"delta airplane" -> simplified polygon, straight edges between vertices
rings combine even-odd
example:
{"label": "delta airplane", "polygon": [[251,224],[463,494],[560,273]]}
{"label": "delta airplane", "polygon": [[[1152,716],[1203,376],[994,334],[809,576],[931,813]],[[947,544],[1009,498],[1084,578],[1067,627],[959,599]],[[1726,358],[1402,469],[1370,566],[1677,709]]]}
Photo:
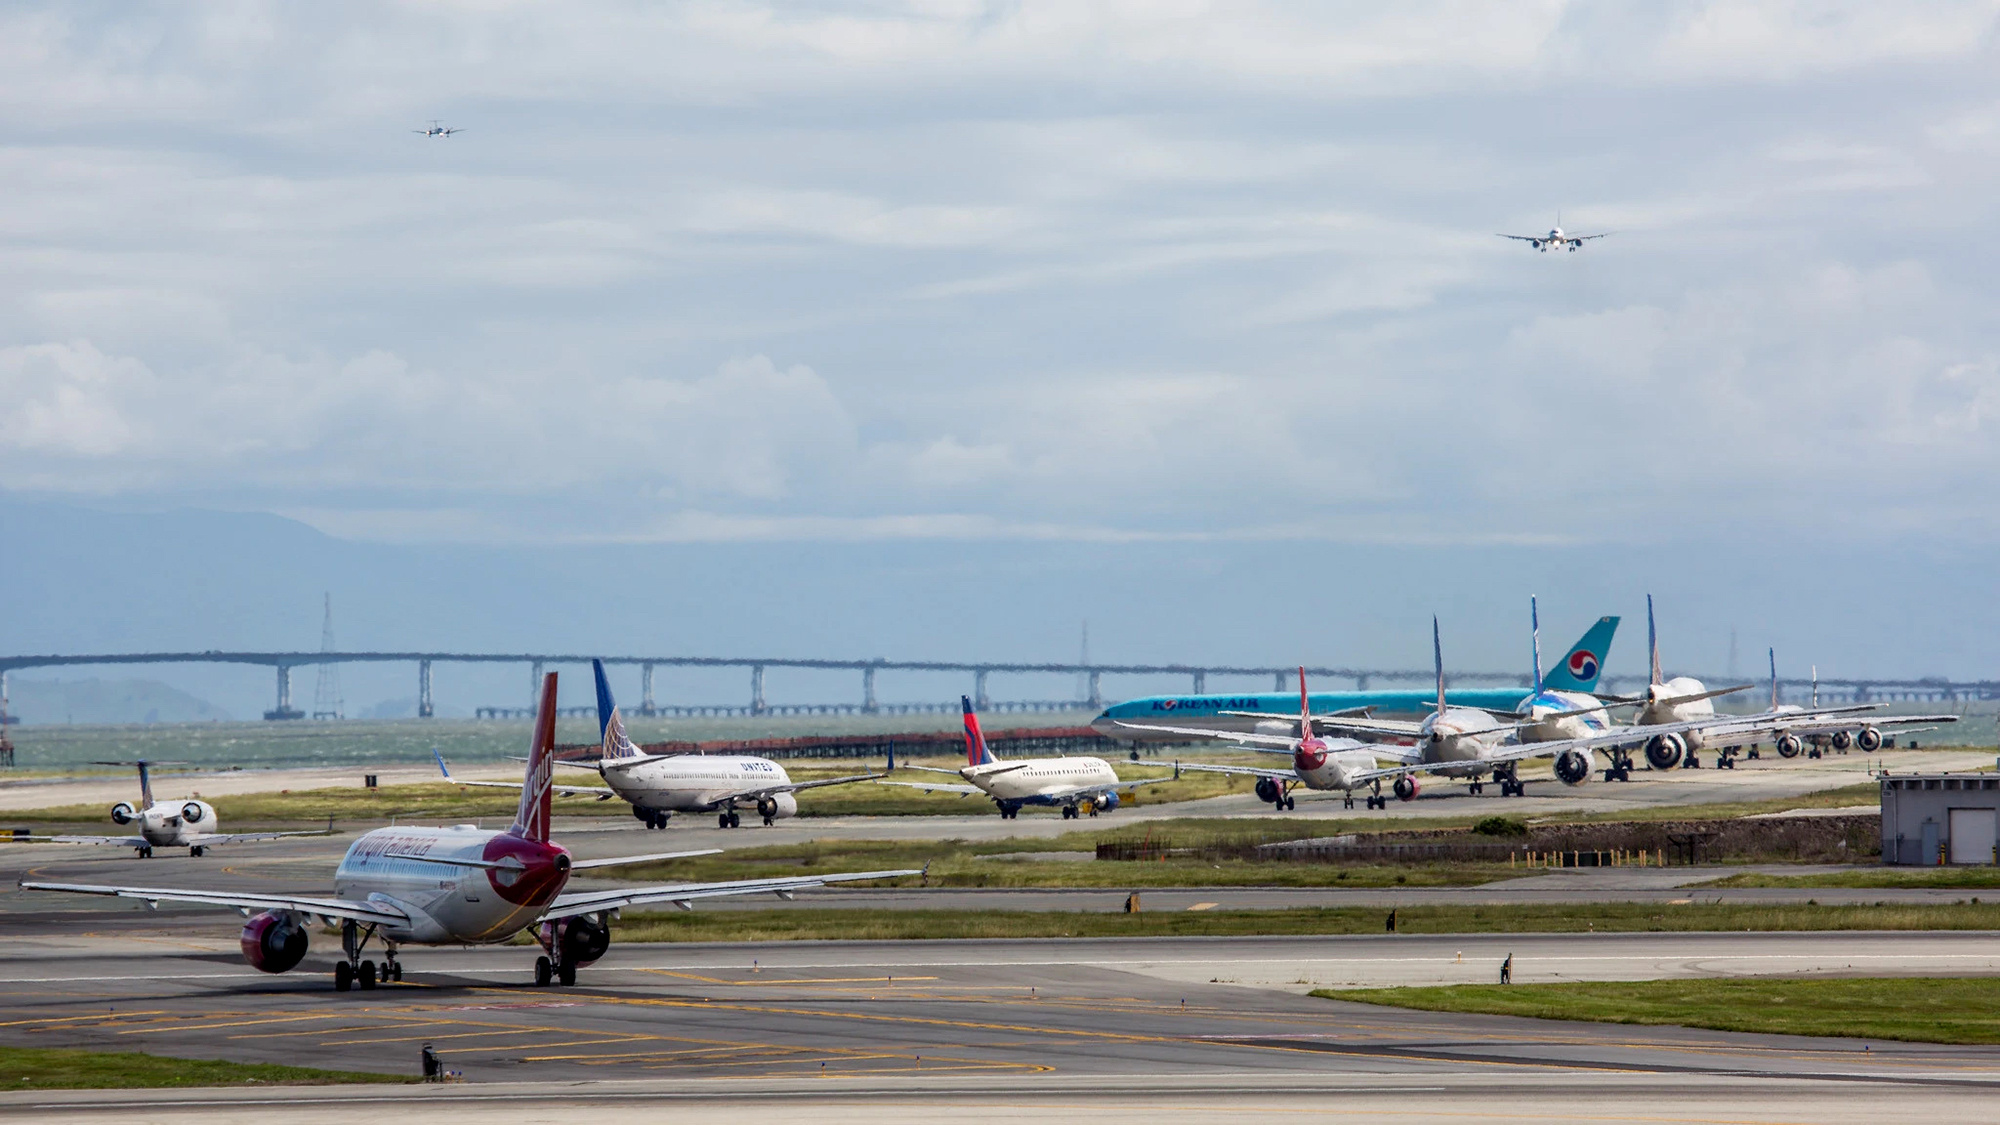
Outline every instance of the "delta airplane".
{"label": "delta airplane", "polygon": [[136,825],[136,835],[120,836],[71,835],[7,837],[13,840],[41,840],[63,844],[106,845],[135,848],[138,858],[151,858],[154,847],[187,847],[191,857],[202,857],[208,847],[231,843],[299,836],[331,834],[331,823],[326,831],[220,833],[216,811],[206,802],[193,798],[155,802],[150,781],[150,767],[175,763],[141,760],[93,762],[97,765],[137,767],[142,803],[136,808],[128,802],[119,802],[110,809],[111,820],[119,826]]}
{"label": "delta airplane", "polygon": [[905,786],[929,792],[954,792],[963,796],[986,795],[994,801],[1004,819],[1015,819],[1023,805],[1058,806],[1065,820],[1112,811],[1120,805],[1119,791],[1175,780],[1171,777],[1123,781],[1105,760],[1095,757],[1066,757],[1001,761],[987,747],[970,697],[961,697],[968,765],[956,771],[917,766],[904,768],[962,777],[968,784],[881,780],[877,783]]}
{"label": "delta airplane", "polygon": [[161,900],[229,907],[250,918],[241,934],[242,953],[250,965],[269,974],[292,970],[305,958],[311,924],[341,925],[344,959],[335,964],[335,990],[376,987],[377,965],[362,956],[370,940],[381,939],[385,959],[380,980],[401,981],[397,952],[402,945],[498,944],[530,929],[544,952],[536,961],[536,984],[574,984],[578,968],[602,957],[610,945],[609,919],[625,907],[668,902],[688,909],[696,899],[769,892],[787,898],[797,891],[831,883],[921,874],[915,870],[891,870],[565,892],[575,871],[706,854],[715,849],[579,861],[550,839],[557,691],[556,673],[545,675],[515,823],[505,832],[480,830],[470,825],[436,828],[397,826],[370,831],[353,842],[335,872],[333,897],[23,881],[23,890],[127,897],[156,906]]}
{"label": "delta airplane", "polygon": [[[1524,721],[1508,722],[1488,710],[1450,704],[1445,690],[1439,625],[1433,622],[1436,687],[1432,714],[1414,728],[1415,752],[1405,756],[1399,748],[1376,745],[1369,752],[1406,758],[1395,766],[1347,769],[1345,758],[1359,763],[1349,746],[1336,755],[1318,736],[1319,729],[1366,738],[1398,739],[1412,735],[1410,724],[1395,721],[1311,714],[1308,700],[1302,697],[1298,733],[1288,736],[1157,726],[1144,728],[1170,734],[1228,740],[1250,747],[1282,747],[1294,756],[1294,775],[1302,759],[1309,764],[1325,751],[1327,763],[1341,762],[1340,787],[1350,791],[1357,786],[1392,777],[1396,797],[1409,802],[1420,793],[1419,773],[1469,779],[1474,793],[1483,791],[1482,779],[1490,775],[1501,783],[1503,796],[1525,796],[1525,783],[1518,776],[1518,763],[1528,758],[1553,757],[1556,777],[1571,787],[1589,780],[1594,768],[1593,751],[1638,744],[1658,734],[1682,732],[1699,724],[1693,722],[1650,727],[1615,727],[1580,737],[1521,742],[1519,732],[1567,715],[1552,712]],[[1387,800],[1378,796],[1370,800],[1371,807],[1385,807]],[[1281,779],[1274,771],[1264,771],[1274,783]]]}
{"label": "delta airplane", "polygon": [[[556,784],[556,791],[564,796],[590,792],[602,800],[617,796],[632,804],[634,816],[652,829],[665,829],[673,812],[716,813],[720,829],[740,827],[742,809],[755,809],[766,827],[797,814],[797,791],[885,778],[887,773],[868,773],[801,782],[791,780],[782,766],[766,758],[746,755],[647,754],[628,738],[600,660],[593,660],[601,738],[601,756],[594,762],[557,761],[556,765],[596,770],[609,788]],[[517,782],[460,781],[451,777],[441,756],[437,759],[444,776],[458,784],[518,788]]]}
{"label": "delta airplane", "polygon": [[[1113,738],[1171,741],[1180,736],[1143,733],[1150,724],[1168,724],[1172,729],[1197,728],[1210,731],[1240,731],[1282,736],[1296,736],[1293,697],[1283,692],[1234,695],[1152,696],[1125,701],[1106,708],[1090,725],[1101,734]],[[1609,615],[1595,622],[1541,682],[1541,689],[1524,693],[1520,687],[1451,690],[1447,698],[1451,705],[1512,714],[1534,705],[1550,712],[1595,706],[1595,689],[1621,618]],[[1421,722],[1434,709],[1434,697],[1423,689],[1316,692],[1310,697],[1314,715],[1341,715]],[[1589,732],[1574,729],[1568,733],[1578,736]]]}

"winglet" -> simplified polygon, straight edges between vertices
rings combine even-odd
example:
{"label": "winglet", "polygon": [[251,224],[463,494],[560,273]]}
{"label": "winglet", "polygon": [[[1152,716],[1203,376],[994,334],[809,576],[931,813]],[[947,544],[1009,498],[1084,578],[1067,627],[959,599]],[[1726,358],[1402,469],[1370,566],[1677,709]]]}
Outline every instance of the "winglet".
{"label": "winglet", "polygon": [[441,774],[447,781],[452,780],[448,767],[438,747],[433,746],[433,754],[435,759],[440,768]]}
{"label": "winglet", "polygon": [[557,673],[550,672],[545,675],[534,727],[534,733],[515,823],[509,830],[509,834],[537,842],[548,842],[553,799],[552,784],[557,703]]}
{"label": "winglet", "polygon": [[895,758],[895,745],[893,739],[888,743],[885,771],[887,773],[893,773],[896,767]]}
{"label": "winglet", "polygon": [[968,764],[973,766],[993,763],[996,759],[984,740],[975,709],[969,696],[961,696]]}
{"label": "winglet", "polygon": [[1540,660],[1538,614],[1537,598],[1531,594],[1531,647],[1533,667],[1532,692],[1531,698],[1539,698],[1543,692],[1542,668]]}

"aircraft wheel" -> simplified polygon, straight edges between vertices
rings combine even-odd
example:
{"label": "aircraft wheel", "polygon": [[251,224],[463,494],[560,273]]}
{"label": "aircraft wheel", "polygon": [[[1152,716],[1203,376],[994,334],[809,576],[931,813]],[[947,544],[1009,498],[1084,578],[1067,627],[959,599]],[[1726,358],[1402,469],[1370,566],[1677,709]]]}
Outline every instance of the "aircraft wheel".
{"label": "aircraft wheel", "polygon": [[198,858],[205,855],[205,847],[201,846],[192,846],[190,849],[190,856]]}
{"label": "aircraft wheel", "polygon": [[728,815],[728,827],[733,829],[741,826],[740,814],[732,810]]}
{"label": "aircraft wheel", "polygon": [[334,974],[334,986],[337,992],[347,992],[353,985],[353,966],[348,962],[342,961],[336,963]]}
{"label": "aircraft wheel", "polygon": [[775,822],[774,818],[766,815],[763,819],[763,825],[767,827],[773,826]]}
{"label": "aircraft wheel", "polygon": [[376,963],[371,960],[365,960],[360,963],[357,983],[362,990],[372,990],[378,985]]}
{"label": "aircraft wheel", "polygon": [[535,968],[535,984],[540,987],[549,985],[554,976],[552,963],[547,956],[539,956]]}
{"label": "aircraft wheel", "polygon": [[1810,759],[1819,759],[1821,756],[1821,751],[1816,747],[1808,751],[1807,756]]}
{"label": "aircraft wheel", "polygon": [[387,962],[384,968],[385,978],[399,984],[403,978],[402,966],[397,962]]}
{"label": "aircraft wheel", "polygon": [[724,812],[718,814],[718,827],[726,830],[729,826],[729,817],[728,813]]}
{"label": "aircraft wheel", "polygon": [[138,848],[138,854],[139,858],[152,858],[152,848],[149,846]]}
{"label": "aircraft wheel", "polygon": [[1288,796],[1286,799],[1286,807],[1287,811],[1295,810],[1296,804],[1296,798]]}
{"label": "aircraft wheel", "polygon": [[577,966],[573,963],[565,962],[557,970],[557,978],[562,986],[575,986],[577,973]]}

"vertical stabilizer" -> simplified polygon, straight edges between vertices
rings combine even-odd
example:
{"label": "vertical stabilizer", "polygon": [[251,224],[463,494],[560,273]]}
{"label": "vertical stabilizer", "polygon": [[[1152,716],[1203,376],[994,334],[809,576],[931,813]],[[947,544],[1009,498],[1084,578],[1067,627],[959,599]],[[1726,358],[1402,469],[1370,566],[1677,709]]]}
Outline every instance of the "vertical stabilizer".
{"label": "vertical stabilizer", "polygon": [[1541,682],[1545,690],[1591,693],[1595,690],[1621,619],[1614,615],[1599,618],[1570,649],[1558,663],[1548,669]]}
{"label": "vertical stabilizer", "polygon": [[150,809],[154,803],[154,799],[150,783],[149,767],[150,763],[144,760],[140,760],[134,763],[137,767],[143,802],[142,809]]}
{"label": "vertical stabilizer", "polygon": [[549,671],[544,677],[516,820],[508,834],[539,842],[548,842],[552,807],[552,783],[557,702],[557,674]]}
{"label": "vertical stabilizer", "polygon": [[997,761],[986,744],[971,698],[962,695],[962,703],[968,766],[974,766],[987,764]]}
{"label": "vertical stabilizer", "polygon": [[1303,740],[1311,738],[1314,733],[1311,720],[1311,713],[1304,666],[1300,666],[1298,671],[1300,702],[1301,709],[1299,738]]}
{"label": "vertical stabilizer", "polygon": [[1647,594],[1647,612],[1650,685],[1660,686],[1663,682],[1656,631],[1653,602],[1652,596]]}
{"label": "vertical stabilizer", "polygon": [[1540,660],[1538,610],[1537,599],[1531,594],[1531,651],[1533,671],[1532,680],[1532,697],[1539,697],[1543,692],[1542,664]]}
{"label": "vertical stabilizer", "polygon": [[627,736],[620,714],[613,698],[601,660],[593,659],[597,710],[600,723],[601,757],[606,761],[640,756],[642,752]]}
{"label": "vertical stabilizer", "polygon": [[1435,614],[1433,619],[1434,649],[1434,664],[1436,676],[1436,701],[1435,705],[1437,714],[1442,715],[1446,707],[1446,688],[1444,671],[1442,666],[1441,641],[1438,620]]}
{"label": "vertical stabilizer", "polygon": [[1819,694],[1817,672],[1817,668],[1815,664],[1811,668],[1811,677],[1812,681],[1811,690],[1811,707],[1817,709],[1819,705]]}
{"label": "vertical stabilizer", "polygon": [[1769,659],[1770,679],[1770,710],[1775,711],[1779,706],[1779,691],[1777,675],[1775,664],[1775,651],[1774,647],[1767,650]]}

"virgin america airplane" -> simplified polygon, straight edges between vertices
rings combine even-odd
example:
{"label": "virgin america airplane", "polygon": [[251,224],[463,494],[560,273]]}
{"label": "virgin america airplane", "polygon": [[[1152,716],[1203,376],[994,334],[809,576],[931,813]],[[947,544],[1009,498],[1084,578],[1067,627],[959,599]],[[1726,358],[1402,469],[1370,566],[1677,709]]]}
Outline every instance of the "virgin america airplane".
{"label": "virgin america airplane", "polygon": [[378,979],[376,962],[362,958],[369,941],[379,938],[384,948],[380,980],[401,980],[397,951],[401,945],[496,944],[530,927],[545,953],[536,961],[536,984],[574,984],[578,967],[597,961],[608,950],[612,912],[632,906],[670,902],[686,908],[694,899],[760,893],[781,895],[829,883],[915,875],[917,870],[891,870],[565,892],[566,883],[575,871],[715,853],[715,849],[578,861],[550,838],[557,675],[545,676],[516,822],[505,831],[483,831],[468,825],[440,828],[396,826],[372,830],[354,841],[335,872],[332,898],[224,891],[24,882],[22,889],[205,904],[232,908],[249,917],[240,940],[248,964],[264,972],[281,973],[297,967],[307,953],[309,924],[341,925],[344,959],[335,965],[334,988],[374,988]]}

